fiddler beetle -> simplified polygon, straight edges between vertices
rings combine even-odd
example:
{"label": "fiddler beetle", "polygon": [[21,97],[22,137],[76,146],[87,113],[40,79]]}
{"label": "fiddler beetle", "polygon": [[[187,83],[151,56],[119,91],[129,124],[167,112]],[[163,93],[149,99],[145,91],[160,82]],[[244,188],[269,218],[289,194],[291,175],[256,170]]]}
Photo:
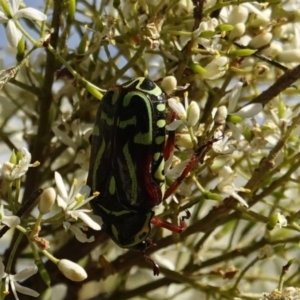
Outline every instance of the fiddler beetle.
{"label": "fiddler beetle", "polygon": [[[174,192],[195,164],[207,146],[201,147],[194,154],[190,162],[176,181],[166,190],[165,176],[164,172],[165,162],[168,156],[164,153],[165,148],[171,149],[170,141],[166,141],[166,102],[167,96],[157,84],[146,78],[140,77],[109,89],[102,99],[98,109],[91,140],[91,149],[90,164],[87,183],[94,191],[100,191],[99,195],[90,202],[95,214],[101,216],[103,223],[102,228],[119,247],[142,251],[146,260],[152,264],[154,275],[159,275],[159,266],[144,252],[152,243],[149,237],[152,225],[163,227],[175,232],[180,233],[184,231],[186,227],[185,220],[191,216],[187,210],[186,215],[181,217],[179,225],[169,223],[155,216],[153,209]],[[169,136],[172,143],[172,134],[169,132]]]}

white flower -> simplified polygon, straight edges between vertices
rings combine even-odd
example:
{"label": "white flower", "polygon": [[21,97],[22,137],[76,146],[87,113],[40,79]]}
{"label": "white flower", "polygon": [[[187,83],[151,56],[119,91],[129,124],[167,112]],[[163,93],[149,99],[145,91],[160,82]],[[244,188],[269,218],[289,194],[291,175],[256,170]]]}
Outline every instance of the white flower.
{"label": "white flower", "polygon": [[227,194],[231,196],[237,200],[243,205],[247,207],[248,207],[248,205],[244,199],[235,192],[241,190],[241,189],[236,188],[233,181],[235,177],[235,174],[233,170],[228,166],[224,166],[219,172],[218,177],[219,175],[219,182],[217,186],[217,189],[221,192]]}
{"label": "white flower", "polygon": [[228,58],[224,56],[219,56],[221,57],[217,57],[205,66],[206,73],[202,75],[204,79],[210,80],[214,80],[218,79],[223,76],[228,68]]}
{"label": "white flower", "polygon": [[16,48],[19,42],[22,37],[22,33],[21,32],[17,27],[15,23],[19,18],[26,18],[30,19],[34,21],[42,21],[46,20],[47,16],[41,12],[33,8],[27,8],[19,9],[20,4],[22,0],[11,0],[11,3],[8,3],[9,8],[10,16],[5,15],[1,10],[0,13],[0,23],[7,23],[6,30],[6,35],[10,45],[15,48]]}
{"label": "white flower", "polygon": [[[100,230],[101,226],[90,217],[87,213],[93,212],[92,210],[86,209],[79,209],[95,197],[96,196],[92,196],[85,199],[85,195],[89,195],[91,189],[87,186],[78,186],[75,180],[72,186],[68,195],[68,193],[62,179],[61,175],[57,172],[55,172],[55,180],[58,192],[57,196],[57,200],[58,206],[64,210],[65,214],[65,218],[64,227],[66,230],[70,229],[75,235],[78,240],[82,242],[91,242],[94,240],[93,237],[88,239],[82,231],[85,229],[85,225],[95,230]],[[78,222],[79,218],[82,222]]]}
{"label": "white flower", "polygon": [[231,132],[224,134],[220,131],[218,131],[214,134],[214,138],[218,140],[214,142],[212,146],[212,148],[214,151],[214,152],[222,154],[228,154],[233,152],[233,151],[237,148],[233,146],[234,142],[228,140],[230,139],[232,135]]}
{"label": "white flower", "polygon": [[[214,18],[207,20],[200,23],[199,28],[198,28],[192,33],[193,37],[197,42],[197,43],[201,45],[207,50],[213,54],[217,50],[218,46],[214,44],[216,44],[218,40],[219,39],[211,39],[203,37],[201,37],[201,34],[207,32],[215,32],[218,25],[218,20]],[[216,38],[219,35],[215,35]]]}
{"label": "white flower", "polygon": [[20,178],[27,172],[29,167],[35,167],[39,165],[39,163],[37,162],[33,163],[35,164],[30,164],[31,159],[31,155],[26,148],[21,148],[21,151],[22,157],[18,162],[17,164],[12,163],[8,161],[4,163],[1,169],[2,177],[9,181],[12,181]]}
{"label": "white flower", "polygon": [[225,96],[221,100],[221,104],[228,102],[228,110],[227,125],[231,130],[233,135],[236,140],[240,140],[242,137],[242,128],[231,121],[232,120],[242,122],[246,118],[250,118],[255,116],[262,111],[263,107],[260,103],[249,103],[244,106],[240,109],[237,108],[238,101],[239,101],[243,86],[243,82],[237,82],[233,89]]}
{"label": "white flower", "polygon": [[11,228],[16,226],[20,224],[20,220],[19,217],[15,216],[5,216],[4,211],[3,202],[1,202],[0,207],[0,223],[5,225]]}
{"label": "white flower", "polygon": [[[80,120],[76,119],[70,124],[64,120],[60,123],[56,123],[52,126],[52,130],[59,141],[67,146],[67,148],[59,158],[54,161],[52,165],[52,169],[57,169],[73,161],[75,155],[75,163],[80,165],[84,170],[88,170],[89,159],[88,155],[82,148],[83,143],[86,141],[88,142],[88,139],[92,132],[92,129],[86,129],[80,122]],[[69,113],[65,113],[65,119],[71,115]]]}
{"label": "white flower", "polygon": [[277,222],[276,226],[280,228],[288,226],[287,225],[287,220],[282,214],[278,212],[277,215]]}
{"label": "white flower", "polygon": [[18,283],[17,281],[22,281],[28,278],[37,273],[38,270],[36,266],[29,267],[24,269],[18,273],[14,275],[8,274],[4,272],[4,266],[2,262],[1,260],[0,263],[0,278],[5,278],[5,287],[4,291],[1,291],[5,294],[9,294],[9,284],[14,295],[15,299],[19,300],[17,293],[17,292],[34,297],[38,297],[39,293],[29,288],[23,286]]}
{"label": "white flower", "polygon": [[180,125],[184,125],[188,127],[191,127],[195,126],[199,119],[200,114],[200,110],[199,105],[194,101],[190,101],[192,102],[188,105],[187,93],[186,95],[186,92],[184,96],[185,98],[185,108],[183,105],[179,100],[178,98],[172,98],[168,99],[168,104],[172,110],[176,113],[179,119],[174,121],[166,126],[166,129],[172,131],[177,129]]}

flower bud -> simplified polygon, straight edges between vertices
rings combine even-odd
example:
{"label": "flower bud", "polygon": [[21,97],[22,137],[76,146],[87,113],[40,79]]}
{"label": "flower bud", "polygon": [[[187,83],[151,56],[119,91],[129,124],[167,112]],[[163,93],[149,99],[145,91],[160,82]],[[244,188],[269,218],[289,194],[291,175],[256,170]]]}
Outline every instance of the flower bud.
{"label": "flower bud", "polygon": [[91,83],[87,81],[84,81],[83,84],[86,90],[91,94],[97,99],[101,100],[103,98],[103,94],[101,93],[100,89]]}
{"label": "flower bud", "polygon": [[16,58],[18,62],[22,61],[24,59],[26,47],[25,40],[23,37],[19,40],[17,48],[17,53]]}
{"label": "flower bud", "polygon": [[269,245],[265,245],[265,246],[259,249],[258,252],[258,258],[262,259],[265,258],[270,258],[274,253],[274,252],[273,248]]}
{"label": "flower bud", "polygon": [[183,147],[187,149],[192,149],[194,145],[191,139],[191,138],[190,134],[186,133],[179,133],[181,134],[176,134],[175,139],[175,144],[180,147]]}
{"label": "flower bud", "polygon": [[76,0],[69,0],[68,16],[68,20],[70,21],[74,20],[74,18],[76,10]]}
{"label": "flower bud", "polygon": [[273,35],[269,32],[262,32],[256,36],[249,42],[249,46],[256,49],[267,45],[271,42],[272,36]]}
{"label": "flower bud", "polygon": [[277,60],[284,63],[292,63],[290,62],[300,63],[300,50],[298,49],[294,49],[290,50],[284,50],[280,53],[277,55],[276,60]]}
{"label": "flower bud", "polygon": [[40,200],[38,208],[41,214],[45,214],[51,211],[51,210],[56,198],[56,192],[54,188],[48,188],[44,190],[40,198]]}
{"label": "flower bud", "polygon": [[192,101],[189,106],[187,110],[187,125],[188,127],[192,127],[195,126],[199,119],[200,115],[200,109],[198,104],[194,101]]}
{"label": "flower bud", "polygon": [[7,1],[1,1],[0,4],[1,2],[1,7],[3,11],[5,14],[6,15],[11,18],[12,16],[10,10],[10,4],[7,3]]}
{"label": "flower bud", "polygon": [[13,164],[17,164],[17,156],[14,150],[13,150],[10,157],[9,162]]}
{"label": "flower bud", "polygon": [[241,123],[244,119],[241,117],[237,115],[228,115],[227,117],[227,121],[235,124]]}
{"label": "flower bud", "polygon": [[85,270],[79,265],[69,260],[65,259],[60,259],[57,265],[59,267],[58,268],[62,273],[65,276],[69,279],[77,282],[85,280],[87,278],[87,274]]}
{"label": "flower bud", "polygon": [[169,95],[175,90],[177,85],[177,81],[175,77],[173,76],[167,76],[162,80],[161,85],[162,90],[168,95]]}
{"label": "flower bud", "polygon": [[227,107],[223,105],[218,108],[214,117],[214,120],[216,124],[221,125],[225,124],[228,113],[227,108]]}
{"label": "flower bud", "polygon": [[[242,49],[232,50],[227,53],[232,57],[246,57],[254,54],[257,50],[253,49],[245,48],[246,49]],[[251,67],[253,64],[252,62]],[[244,63],[243,65],[245,65]]]}
{"label": "flower bud", "polygon": [[80,55],[82,55],[87,51],[88,39],[88,32],[86,32],[88,31],[84,32],[81,38],[81,40],[77,49],[77,53]]}
{"label": "flower bud", "polygon": [[230,13],[229,17],[228,18],[228,23],[234,25],[238,24],[239,23],[244,23],[247,21],[249,12],[248,12],[247,8],[244,7],[240,5],[236,5],[238,6],[234,6]]}
{"label": "flower bud", "polygon": [[234,40],[241,37],[245,32],[246,26],[244,23],[238,23],[238,25],[237,23],[231,32],[230,31],[229,37],[228,35],[229,40]]}
{"label": "flower bud", "polygon": [[270,231],[274,229],[276,226],[278,222],[278,215],[277,213],[273,213],[270,217],[268,223],[266,224],[267,230],[271,230]]}

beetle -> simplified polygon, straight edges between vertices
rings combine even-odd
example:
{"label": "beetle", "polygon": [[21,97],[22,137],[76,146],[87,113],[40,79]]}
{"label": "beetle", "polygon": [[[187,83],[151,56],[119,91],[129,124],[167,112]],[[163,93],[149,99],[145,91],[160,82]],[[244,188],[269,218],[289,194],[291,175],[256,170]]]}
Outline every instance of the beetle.
{"label": "beetle", "polygon": [[152,225],[160,226],[179,233],[185,230],[186,226],[185,220],[190,217],[188,210],[185,216],[181,217],[179,225],[172,224],[154,216],[153,208],[173,193],[189,172],[207,147],[200,147],[194,154],[190,162],[181,175],[165,193],[166,186],[164,171],[165,160],[164,151],[166,140],[166,102],[167,96],[157,84],[146,78],[140,77],[109,89],[102,99],[97,111],[95,123],[91,139],[91,149],[90,164],[87,183],[93,190],[101,193],[91,201],[91,206],[95,214],[101,216],[103,223],[102,228],[119,247],[142,251],[146,260],[152,264],[154,275],[159,275],[159,266],[145,254],[145,250],[153,244],[149,238]]}

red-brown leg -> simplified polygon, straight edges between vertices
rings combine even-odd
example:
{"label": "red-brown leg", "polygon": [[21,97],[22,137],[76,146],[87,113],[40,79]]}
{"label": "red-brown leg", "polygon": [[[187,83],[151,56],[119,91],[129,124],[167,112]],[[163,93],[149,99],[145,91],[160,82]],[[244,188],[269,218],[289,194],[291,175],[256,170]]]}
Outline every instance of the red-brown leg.
{"label": "red-brown leg", "polygon": [[180,233],[181,233],[186,230],[187,225],[185,221],[185,220],[189,219],[191,215],[189,211],[187,209],[186,211],[186,215],[180,218],[180,220],[179,225],[173,224],[155,216],[151,219],[151,224],[156,226],[165,228],[173,232]]}
{"label": "red-brown leg", "polygon": [[[174,150],[175,138],[175,131],[169,131],[168,133],[168,137],[166,143],[164,147],[164,159],[166,162],[169,158],[171,154]],[[176,113],[174,112],[172,112],[171,118],[171,122],[175,120],[177,117]]]}
{"label": "red-brown leg", "polygon": [[198,161],[203,162],[205,155],[211,148],[214,142],[215,142],[219,139],[212,139],[212,140],[206,143],[199,147],[199,149],[195,151],[190,161],[181,174],[169,187],[165,193],[164,196],[163,200],[167,199],[170,195],[172,195],[187,176],[188,174]]}

